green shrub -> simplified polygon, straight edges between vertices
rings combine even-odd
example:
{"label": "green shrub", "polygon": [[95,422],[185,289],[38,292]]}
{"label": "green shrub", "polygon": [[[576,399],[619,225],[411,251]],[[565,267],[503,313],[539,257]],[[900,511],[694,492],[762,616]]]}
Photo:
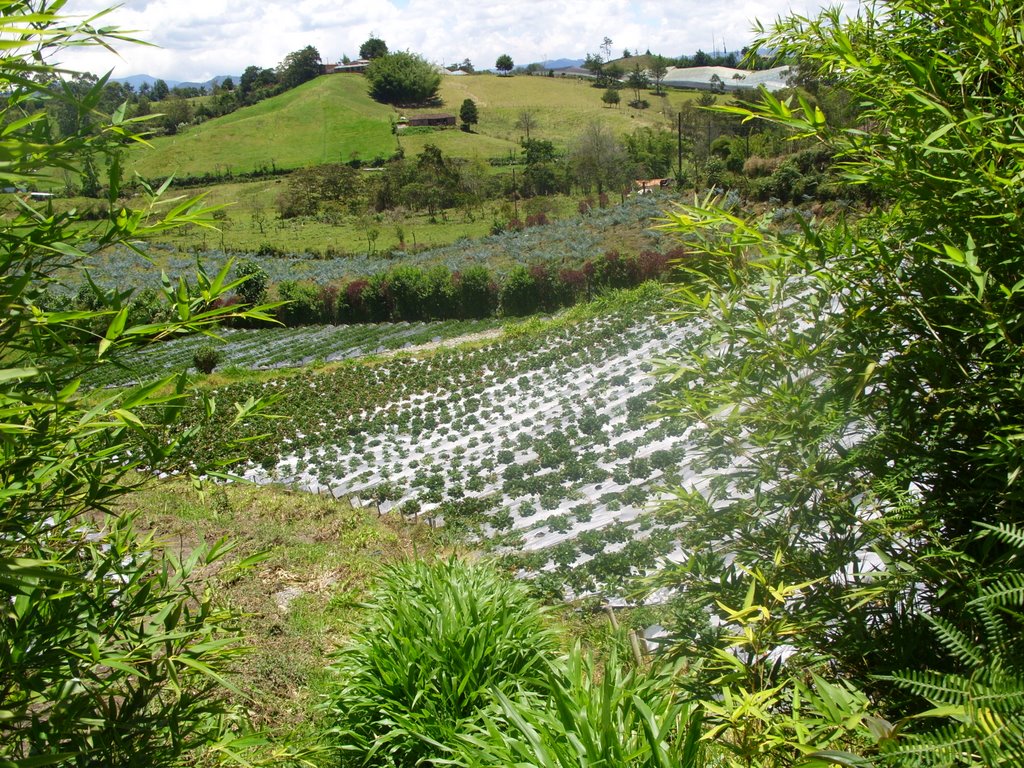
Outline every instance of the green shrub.
{"label": "green shrub", "polygon": [[200,373],[207,374],[212,373],[221,359],[222,355],[221,351],[212,345],[203,345],[196,350],[193,355],[193,365]]}
{"label": "green shrub", "polygon": [[501,314],[507,316],[520,316],[532,314],[539,308],[540,303],[534,278],[530,271],[523,265],[516,265],[506,276],[500,292],[500,298]]}
{"label": "green shrub", "polygon": [[478,766],[543,766],[547,768],[629,768],[702,765],[701,718],[699,709],[673,695],[671,669],[659,670],[653,675],[636,670],[626,671],[614,651],[598,675],[593,659],[576,647],[553,676],[550,695],[541,703],[528,696],[497,695],[500,708],[487,716],[484,725],[462,738],[460,764]]}
{"label": "green shrub", "polygon": [[346,765],[415,765],[445,757],[471,725],[480,722],[483,711],[494,705],[497,692],[516,697],[548,690],[550,662],[555,646],[553,636],[545,627],[541,610],[528,596],[525,585],[509,581],[486,564],[469,564],[454,559],[442,562],[409,562],[386,568],[375,596],[368,624],[341,650],[333,667],[339,680],[327,707]]}

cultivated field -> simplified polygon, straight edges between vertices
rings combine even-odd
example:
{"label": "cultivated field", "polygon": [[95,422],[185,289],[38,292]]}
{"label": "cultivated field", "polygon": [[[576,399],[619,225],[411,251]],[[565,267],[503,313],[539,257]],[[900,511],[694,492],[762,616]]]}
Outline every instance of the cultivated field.
{"label": "cultivated field", "polygon": [[[511,563],[555,591],[615,590],[631,575],[644,572],[676,549],[677,514],[650,508],[667,486],[700,486],[710,480],[687,462],[689,425],[650,419],[661,393],[652,362],[687,346],[689,338],[708,329],[666,323],[663,287],[651,284],[636,291],[615,294],[550,319],[509,326],[498,341],[372,361],[354,359],[333,368],[264,376],[218,388],[218,399],[241,402],[251,396],[277,396],[274,411],[287,417],[264,424],[270,437],[251,445],[248,460],[235,470],[258,482],[278,482],[439,525],[452,541],[469,540],[504,553]],[[311,329],[304,341],[297,333],[279,346],[296,345],[295,357],[345,355]],[[206,426],[195,447],[196,454],[216,453],[222,427],[216,420]],[[274,349],[273,330],[244,338],[245,347]]]}
{"label": "cultivated field", "polygon": [[[379,224],[378,254],[367,255],[364,238],[361,249],[346,251],[342,228],[291,221],[286,228],[267,227],[266,237],[250,232],[246,241],[251,253],[257,253],[264,242],[280,248],[281,254],[255,256],[272,281],[307,280],[320,284],[384,272],[401,263],[422,267],[441,263],[453,272],[480,263],[502,274],[516,264],[544,263],[577,267],[586,259],[595,259],[611,249],[628,256],[649,249],[664,253],[679,244],[676,240],[651,227],[670,205],[670,195],[632,196],[619,205],[593,209],[584,215],[567,215],[578,202],[565,196],[553,202],[556,212],[567,216],[544,225],[487,236],[488,221],[468,221],[463,213],[453,212],[448,222],[430,230],[421,216],[422,229],[408,222],[402,227],[408,246],[432,244],[437,236],[437,246],[407,254],[399,249],[394,225]],[[108,249],[91,254],[86,262],[92,279],[103,287],[123,287],[126,282],[139,288],[159,288],[161,271],[171,274],[190,274],[199,260],[208,272],[216,272],[232,254],[223,250],[219,232],[196,228],[189,234],[159,244],[143,245],[149,262],[127,249]],[[313,257],[304,249],[334,248],[342,252],[331,258]],[[61,274],[67,285],[82,285],[85,276],[78,271]],[[219,224],[232,232],[230,220]]]}

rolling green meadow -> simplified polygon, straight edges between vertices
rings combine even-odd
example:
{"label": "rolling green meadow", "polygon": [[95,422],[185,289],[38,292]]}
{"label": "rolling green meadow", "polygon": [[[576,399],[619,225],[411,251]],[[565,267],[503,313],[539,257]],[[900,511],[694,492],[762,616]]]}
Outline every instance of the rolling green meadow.
{"label": "rolling green meadow", "polygon": [[396,149],[390,122],[393,110],[369,99],[361,78],[322,78],[268,100],[190,129],[180,135],[152,139],[152,148],[140,146],[132,152],[128,165],[130,170],[146,177],[163,177],[173,174],[198,174],[207,172],[248,171],[261,167],[294,168],[312,164],[347,161],[355,155],[369,160],[377,156],[388,156]]}
{"label": "rolling green meadow", "polygon": [[[400,145],[410,155],[418,154],[426,143],[436,144],[444,153],[464,158],[501,158],[518,149],[522,133],[514,127],[521,110],[533,111],[537,125],[532,137],[550,140],[563,150],[584,124],[601,120],[618,134],[640,126],[671,127],[665,112],[697,97],[695,93],[675,91],[653,101],[650,109],[609,108],[601,102],[601,92],[582,79],[529,76],[500,77],[492,74],[444,76],[439,94],[441,105],[404,110],[373,102],[360,75],[324,75],[288,92],[188,130],[178,136],[153,138],[149,146],[134,149],[128,167],[146,177],[225,171],[243,172],[270,166],[287,169],[328,162],[346,162],[357,156],[365,161],[392,155]],[[397,138],[392,133],[392,123],[404,115],[444,112],[456,114],[465,98],[474,99],[480,111],[480,121],[472,133],[450,130]]]}

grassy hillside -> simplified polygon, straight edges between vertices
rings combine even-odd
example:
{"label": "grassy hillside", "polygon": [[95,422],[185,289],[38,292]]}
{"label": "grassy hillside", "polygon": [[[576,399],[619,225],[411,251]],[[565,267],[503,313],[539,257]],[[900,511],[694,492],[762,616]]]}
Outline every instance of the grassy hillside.
{"label": "grassy hillside", "polygon": [[[245,172],[265,165],[287,168],[350,160],[355,155],[367,161],[379,155],[390,156],[400,144],[407,154],[418,154],[426,144],[435,144],[446,154],[467,158],[496,158],[516,150],[523,133],[515,124],[523,110],[531,111],[536,125],[531,136],[552,141],[561,149],[569,145],[585,124],[601,120],[617,133],[626,133],[639,126],[672,126],[668,113],[695,95],[675,90],[664,97],[649,96],[650,109],[608,108],[601,100],[602,92],[581,79],[483,75],[443,77],[440,94],[442,106],[399,111],[369,99],[363,77],[346,75],[324,76],[286,93],[187,130],[177,136],[156,138],[151,149],[141,148],[132,153],[132,169],[147,177],[224,171]],[[391,123],[400,115],[444,111],[457,114],[464,99],[471,98],[478,104],[480,120],[473,133],[453,129],[393,137]]]}
{"label": "grassy hillside", "polygon": [[[515,126],[520,113],[527,109],[532,112],[536,125],[530,137],[553,141],[557,146],[565,147],[578,135],[582,126],[595,121],[604,122],[617,134],[627,133],[640,126],[672,126],[666,110],[676,110],[681,103],[695,98],[695,93],[674,90],[666,97],[647,96],[651,106],[645,110],[635,110],[624,105],[618,108],[609,108],[601,100],[603,91],[594,87],[587,81],[574,78],[524,76],[506,77],[489,74],[465,76],[447,76],[442,80],[441,95],[447,111],[457,112],[465,98],[476,101],[481,121],[475,128],[476,136],[459,131],[451,138],[452,153],[467,156],[472,152],[460,152],[456,150],[460,143],[467,148],[488,144],[497,147],[503,142],[506,154],[509,148],[516,148],[524,133]],[[432,139],[423,135],[401,139],[407,150]],[[407,110],[408,113],[438,111],[435,109]],[[500,156],[503,152],[497,151],[491,156]]]}
{"label": "grassy hillside", "polygon": [[338,76],[320,78],[273,98],[187,130],[178,135],[153,139],[153,149],[140,148],[132,153],[132,169],[147,177],[176,173],[187,174],[231,170],[236,172],[248,171],[263,165],[290,168],[329,162],[347,161],[355,155],[368,160],[378,155],[389,156],[397,149],[391,130],[392,109],[368,98],[363,78]]}

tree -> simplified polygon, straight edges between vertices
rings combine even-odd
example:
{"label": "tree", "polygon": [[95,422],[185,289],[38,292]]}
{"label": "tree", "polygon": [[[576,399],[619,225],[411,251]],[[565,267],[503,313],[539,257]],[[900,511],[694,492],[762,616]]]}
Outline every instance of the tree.
{"label": "tree", "polygon": [[611,87],[606,89],[602,95],[602,101],[609,106],[618,106],[621,100],[621,98],[618,89]]}
{"label": "tree", "polygon": [[514,67],[513,59],[507,54],[502,54],[497,58],[495,66],[498,71],[503,74],[506,75],[511,72]]}
{"label": "tree", "polygon": [[307,215],[313,215],[323,209],[325,203],[353,203],[362,199],[362,176],[359,171],[346,164],[330,163],[296,170],[288,176],[286,188],[279,196],[277,202],[279,213],[282,218],[290,218]]}
{"label": "tree", "polygon": [[170,90],[166,82],[162,79],[157,79],[153,84],[151,94],[152,101],[160,101],[166,98],[169,94]]}
{"label": "tree", "polygon": [[367,67],[365,76],[370,86],[370,94],[376,100],[386,103],[402,105],[410,105],[428,103],[436,97],[441,81],[441,77],[436,68],[418,55],[406,52],[397,52],[373,59]]}
{"label": "tree", "polygon": [[601,123],[595,122],[588,125],[570,148],[570,162],[579,184],[586,189],[596,188],[598,195],[603,194],[606,189],[622,190],[632,177],[629,161],[622,147],[611,132]]}
{"label": "tree", "polygon": [[631,105],[638,106],[641,104],[641,92],[649,86],[649,79],[646,72],[637,60],[635,63],[632,70],[629,75],[627,82],[628,87],[632,89],[635,97]]}
{"label": "tree", "polygon": [[551,141],[535,139],[528,139],[521,142],[527,167],[523,175],[521,188],[524,195],[547,195],[556,191],[559,184],[555,147]]}
{"label": "tree", "polygon": [[460,109],[460,119],[462,123],[463,130],[468,132],[471,131],[472,126],[478,123],[478,110],[475,102],[471,99],[467,98],[463,102]]}
{"label": "tree", "polygon": [[665,77],[667,76],[668,68],[667,59],[660,55],[656,55],[651,59],[649,67],[650,76],[655,86],[655,95],[661,95],[664,93],[663,86]]}
{"label": "tree", "polygon": [[366,60],[374,60],[388,55],[388,49],[385,41],[372,34],[360,47],[359,52],[359,58]]}
{"label": "tree", "polygon": [[[221,683],[239,654],[237,618],[217,603],[217,581],[198,586],[194,570],[224,559],[231,547],[201,547],[181,561],[137,532],[135,516],[109,513],[116,499],[188,452],[189,433],[174,426],[184,407],[193,403],[213,415],[215,404],[192,391],[179,372],[120,392],[82,391],[82,376],[139,345],[206,329],[241,312],[221,302],[236,286],[227,280],[227,267],[216,275],[198,274],[196,283],[166,281],[162,297],[172,322],[137,326],[130,318],[131,290],[88,288],[91,309],[73,313],[54,311],[60,271],[84,272],[88,253],[137,248],[137,240],[185,224],[211,226],[210,211],[187,199],[160,216],[156,195],[143,183],[144,208],[121,208],[119,153],[125,144],[142,140],[117,113],[96,132],[79,130],[55,142],[45,107],[55,100],[81,110],[89,108],[72,91],[49,87],[57,73],[46,61],[72,45],[106,45],[121,37],[115,29],[98,30],[56,15],[47,3],[7,2],[0,12],[7,35],[0,70],[5,89],[0,118],[7,130],[0,141],[8,183],[35,183],[54,168],[79,169],[86,158],[107,159],[109,202],[118,207],[110,218],[83,228],[75,211],[56,215],[26,208],[9,211],[0,224],[0,399],[4,415],[0,431],[0,582],[5,609],[0,619],[4,718],[0,738],[0,761],[12,765],[178,765],[195,761],[193,751],[233,737],[226,731],[241,713],[227,703]],[[254,402],[239,407],[250,414],[260,407]],[[229,454],[233,433],[223,434]]]}
{"label": "tree", "polygon": [[531,131],[537,127],[537,120],[536,115],[533,110],[527,109],[521,109],[517,116],[515,127],[524,132],[526,141],[529,142],[531,137]]}
{"label": "tree", "polygon": [[312,46],[308,46],[300,50],[289,53],[277,68],[279,82],[287,89],[294,88],[318,76],[321,70],[321,57],[317,49]]}
{"label": "tree", "polygon": [[612,62],[603,67],[601,75],[597,83],[603,87],[619,87],[621,79],[625,73],[622,68],[618,63]]}
{"label": "tree", "polygon": [[604,58],[607,59],[611,56],[611,50],[613,43],[612,38],[605,36],[600,47],[604,54]]}
{"label": "tree", "polygon": [[602,76],[604,61],[600,55],[588,53],[582,66],[597,80]]}
{"label": "tree", "polygon": [[246,104],[252,104],[266,97],[277,83],[277,73],[272,69],[249,65],[243,73],[240,79],[238,91],[240,100]]}
{"label": "tree", "polygon": [[[1010,766],[1020,763],[1019,739],[1002,737],[1021,728],[1020,708],[994,732],[977,720],[979,693],[988,718],[996,697],[983,689],[995,678],[1008,686],[999,693],[1019,699],[1021,690],[1019,522],[1024,503],[1024,455],[1010,437],[1024,431],[1022,338],[1024,309],[1020,276],[1024,239],[1017,217],[1017,191],[1005,181],[1024,172],[1024,152],[1007,147],[1005,127],[1019,120],[1020,106],[1004,90],[1024,82],[1024,51],[1015,38],[1024,21],[1024,7],[997,2],[965,4],[952,0],[895,0],[846,20],[834,9],[812,19],[786,18],[754,46],[807,62],[821,78],[847,90],[864,111],[854,126],[834,125],[806,99],[798,107],[769,95],[728,112],[778,125],[837,152],[847,192],[885,200],[864,221],[803,229],[792,237],[767,233],[756,220],[700,204],[670,216],[709,259],[703,277],[686,287],[680,317],[705,315],[709,305],[723,308],[729,318],[704,345],[687,344],[685,365],[665,368],[678,382],[671,409],[689,424],[703,424],[699,453],[718,467],[714,487],[680,501],[688,531],[714,525],[716,544],[689,563],[690,575],[675,574],[698,594],[719,591],[736,573],[727,562],[763,570],[773,583],[808,583],[805,594],[789,610],[799,626],[791,635],[802,649],[827,655],[834,667],[874,693],[879,706],[904,718],[922,707],[917,695],[932,702],[931,717],[951,716],[896,764],[949,764],[946,755],[978,764]],[[997,599],[989,587],[1017,582]],[[1009,652],[987,657],[988,646],[1002,645]]]}
{"label": "tree", "polygon": [[251,259],[245,259],[238,262],[234,271],[235,278],[238,283],[237,291],[239,295],[246,304],[254,306],[265,303],[269,284],[269,277],[265,270],[256,262]]}
{"label": "tree", "polygon": [[179,127],[189,124],[193,118],[193,112],[190,101],[180,96],[175,95],[162,100],[160,107],[163,114],[161,121],[165,132],[169,135],[177,134]]}
{"label": "tree", "polygon": [[623,136],[624,147],[631,160],[638,168],[643,176],[649,178],[663,178],[669,176],[677,159],[678,137],[674,131],[660,130],[649,127],[641,127]]}

